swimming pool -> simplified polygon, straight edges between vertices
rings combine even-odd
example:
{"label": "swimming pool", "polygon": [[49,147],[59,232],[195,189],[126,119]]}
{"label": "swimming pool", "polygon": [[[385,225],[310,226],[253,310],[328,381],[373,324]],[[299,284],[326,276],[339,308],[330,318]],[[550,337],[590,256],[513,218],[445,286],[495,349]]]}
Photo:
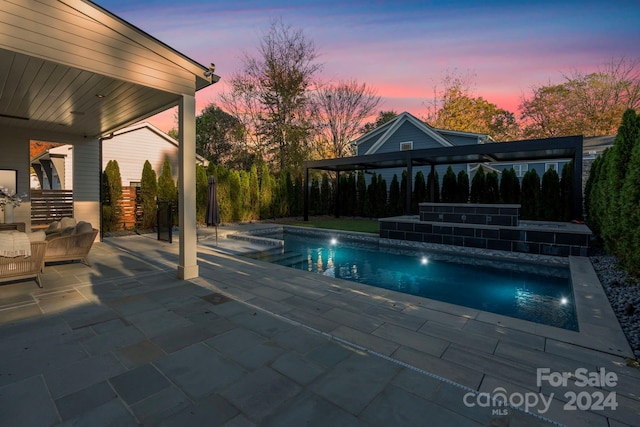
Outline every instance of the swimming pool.
{"label": "swimming pool", "polygon": [[552,267],[543,265],[505,261],[487,260],[475,257],[401,250],[379,247],[373,244],[346,242],[330,238],[314,238],[286,233],[272,237],[284,240],[284,248],[247,255],[253,258],[298,269],[463,306],[576,331],[578,327],[568,266]]}

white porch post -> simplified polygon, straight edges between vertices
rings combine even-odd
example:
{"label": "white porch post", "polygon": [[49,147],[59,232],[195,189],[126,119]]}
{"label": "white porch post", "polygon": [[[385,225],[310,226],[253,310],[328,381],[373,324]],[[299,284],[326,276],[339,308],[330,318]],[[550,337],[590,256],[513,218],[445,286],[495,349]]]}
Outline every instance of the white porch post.
{"label": "white porch post", "polygon": [[195,146],[195,95],[183,95],[179,105],[179,217],[179,256],[178,279],[188,279],[198,277],[199,273],[197,262],[196,210],[196,200],[195,157],[196,153]]}

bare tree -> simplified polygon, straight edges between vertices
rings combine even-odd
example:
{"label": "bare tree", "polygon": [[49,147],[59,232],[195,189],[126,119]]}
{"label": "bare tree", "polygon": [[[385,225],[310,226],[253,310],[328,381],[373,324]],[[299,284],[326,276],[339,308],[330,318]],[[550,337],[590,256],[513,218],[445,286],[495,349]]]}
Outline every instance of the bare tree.
{"label": "bare tree", "polygon": [[523,97],[520,105],[521,119],[525,120],[524,134],[528,137],[545,137],[582,134],[586,136],[598,136],[614,134],[625,110],[629,108],[640,109],[640,61],[623,58],[613,59],[594,72],[587,73],[578,71],[563,75],[565,81],[559,84],[549,84],[532,88],[532,97]]}
{"label": "bare tree", "polygon": [[322,158],[331,157],[335,158],[353,155],[353,149],[349,144],[360,132],[364,120],[371,116],[380,102],[380,98],[375,91],[364,83],[360,84],[355,80],[341,81],[335,85],[320,86],[314,94],[314,113],[317,135],[317,151]]}
{"label": "bare tree", "polygon": [[295,29],[279,20],[273,22],[260,42],[257,57],[244,53],[242,69],[230,78],[230,92],[221,95],[222,102],[228,112],[242,121],[249,134],[254,146],[281,170],[288,166],[295,168],[301,166],[302,161],[307,157],[311,132],[309,94],[315,75],[321,68],[321,64],[315,63],[319,54],[313,42],[307,38],[300,29]]}

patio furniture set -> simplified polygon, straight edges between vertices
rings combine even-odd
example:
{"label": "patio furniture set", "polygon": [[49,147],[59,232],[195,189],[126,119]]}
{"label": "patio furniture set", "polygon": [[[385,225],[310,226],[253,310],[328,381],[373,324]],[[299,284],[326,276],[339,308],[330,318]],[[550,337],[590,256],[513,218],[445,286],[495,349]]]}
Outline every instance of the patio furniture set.
{"label": "patio furniture set", "polygon": [[76,222],[73,218],[64,218],[60,221],[51,223],[47,229],[33,232],[26,232],[24,223],[0,224],[0,283],[29,279],[34,279],[39,287],[43,287],[41,275],[45,267],[45,263],[78,260],[90,266],[87,256],[97,235],[98,231],[89,223],[81,221]]}

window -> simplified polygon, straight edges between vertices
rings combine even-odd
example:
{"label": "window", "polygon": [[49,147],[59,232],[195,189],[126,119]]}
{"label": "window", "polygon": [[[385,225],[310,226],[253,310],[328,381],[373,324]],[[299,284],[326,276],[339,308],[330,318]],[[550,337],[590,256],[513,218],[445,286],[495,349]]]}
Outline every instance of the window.
{"label": "window", "polygon": [[139,181],[130,181],[129,185],[132,187],[139,187],[141,186],[141,182]]}
{"label": "window", "polygon": [[557,172],[558,170],[558,163],[545,163],[545,172],[550,169],[551,169]]}
{"label": "window", "polygon": [[400,151],[405,151],[414,149],[413,148],[413,142],[411,141],[407,141],[409,142],[401,142],[400,145]]}
{"label": "window", "polygon": [[528,164],[514,164],[513,167],[514,171],[515,171],[518,178],[522,178],[524,175],[528,170]]}

